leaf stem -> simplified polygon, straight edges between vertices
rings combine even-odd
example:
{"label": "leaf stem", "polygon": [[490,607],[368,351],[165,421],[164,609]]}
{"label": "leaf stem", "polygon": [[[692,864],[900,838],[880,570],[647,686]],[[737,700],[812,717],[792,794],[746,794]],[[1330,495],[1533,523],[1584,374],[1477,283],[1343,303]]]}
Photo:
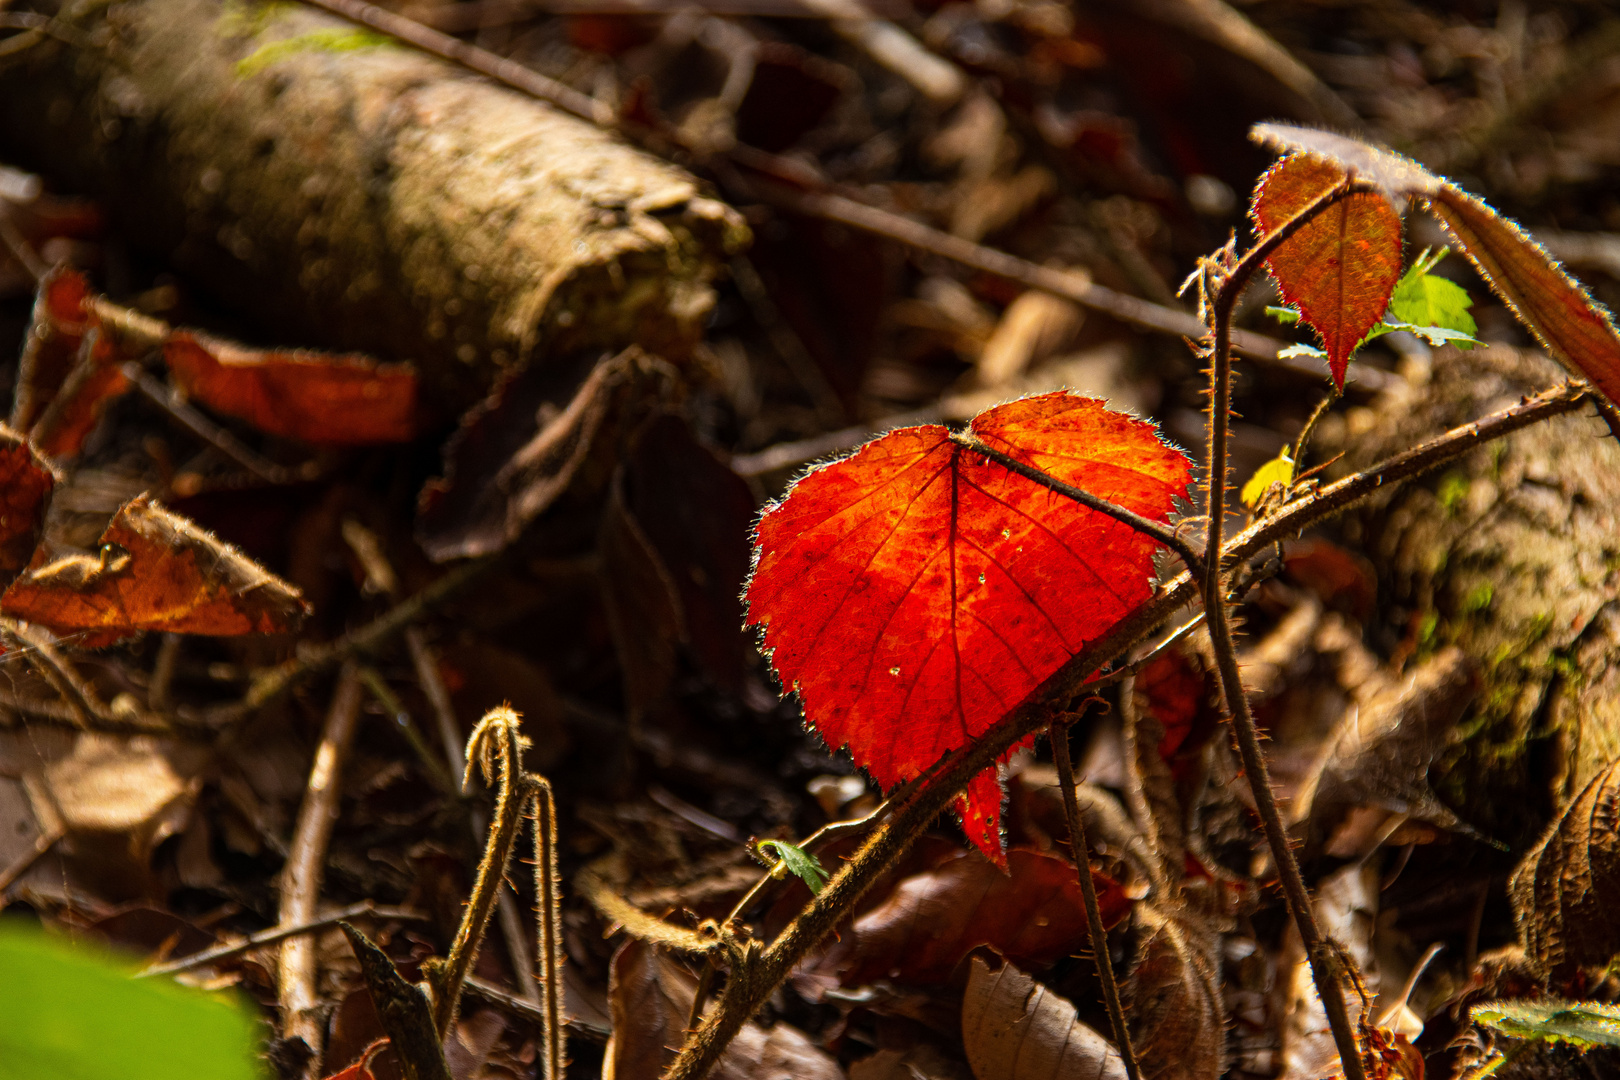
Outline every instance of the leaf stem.
{"label": "leaf stem", "polygon": [[1083,897],[1094,960],[1115,1040],[1129,1080],[1139,1080],[1139,1071],[1109,953],[1108,941],[1090,868],[1090,848],[1075,792],[1075,783],[1069,738],[1069,724],[1062,718],[1054,717],[1048,728],[1053,757],[1057,767],[1060,788],[1069,830],[1070,847]]}
{"label": "leaf stem", "polygon": [[561,1080],[567,1068],[562,980],[565,957],[563,948],[556,809],[552,788],[545,777],[525,776],[535,815],[535,877],[538,907],[538,945],[544,1022],[542,1028],[543,1080]]}
{"label": "leaf stem", "polygon": [[1203,557],[1171,527],[1068,484],[1036,468],[986,444],[966,432],[952,433],[952,440],[972,451],[1037,484],[1124,524],[1136,531],[1146,535],[1174,551],[1188,569],[1196,573],[1203,563]]}

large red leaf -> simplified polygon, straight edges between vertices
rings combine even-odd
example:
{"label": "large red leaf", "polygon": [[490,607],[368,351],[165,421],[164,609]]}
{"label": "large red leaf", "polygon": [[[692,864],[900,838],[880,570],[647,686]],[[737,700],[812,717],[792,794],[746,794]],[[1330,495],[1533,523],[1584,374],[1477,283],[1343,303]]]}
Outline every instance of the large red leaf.
{"label": "large red leaf", "polygon": [[42,533],[46,508],[56,477],[21,436],[4,425],[0,425],[0,583],[7,584],[26,568]]}
{"label": "large red leaf", "polygon": [[[1299,308],[1302,317],[1321,337],[1335,383],[1341,390],[1349,357],[1368,331],[1382,319],[1403,269],[1402,220],[1383,194],[1361,191],[1328,207],[1276,249],[1266,263],[1284,299]],[[1270,233],[1339,183],[1347,174],[1337,164],[1314,155],[1296,154],[1281,160],[1265,174],[1256,190],[1252,214],[1261,234]]]}
{"label": "large red leaf", "polygon": [[[811,472],[763,516],[757,530],[757,568],[748,589],[749,622],[764,627],[764,645],[784,686],[799,694],[807,718],[831,747],[848,747],[857,762],[887,787],[918,775],[941,756],[979,737],[1078,650],[1149,598],[1156,542],[1097,512],[1086,509],[971,452],[939,425],[895,430],[846,459]],[[971,431],[987,444],[1075,486],[1149,517],[1164,521],[1187,489],[1191,473],[1185,456],[1160,441],[1153,425],[1107,409],[1102,402],[1061,392],[1020,400],[980,414]],[[1001,861],[999,780],[991,770],[976,778],[958,808],[970,838],[992,858]]]}

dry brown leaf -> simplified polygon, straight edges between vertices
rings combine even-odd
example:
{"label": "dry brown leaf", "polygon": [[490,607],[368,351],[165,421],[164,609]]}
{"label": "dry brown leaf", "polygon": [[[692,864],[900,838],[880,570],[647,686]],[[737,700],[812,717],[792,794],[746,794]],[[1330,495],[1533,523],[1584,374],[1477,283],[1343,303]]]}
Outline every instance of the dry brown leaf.
{"label": "dry brown leaf", "polygon": [[665,696],[676,669],[676,645],[682,636],[682,617],[676,584],[648,537],[625,505],[622,474],[615,482],[603,515],[598,546],[604,569],[601,579],[602,594],[621,668],[627,708],[633,718],[640,719]]}
{"label": "dry brown leaf", "polygon": [[[904,879],[885,901],[859,917],[815,966],[817,972],[836,973],[845,985],[859,985],[881,979],[917,984],[944,982],[971,951],[984,945],[1027,967],[1044,966],[1087,947],[1089,939],[1081,894],[1074,866],[1060,857],[1026,849],[1012,849],[1005,873],[976,851],[966,852],[933,870]],[[1102,873],[1093,872],[1105,925],[1112,926],[1122,919],[1130,904],[1121,887]]]}
{"label": "dry brown leaf", "polygon": [[983,349],[977,361],[977,381],[985,387],[1000,387],[1036,363],[1068,345],[1084,321],[1084,310],[1072,302],[1037,290],[1030,290],[1022,294],[1009,305]]}
{"label": "dry brown leaf", "polygon": [[73,366],[91,318],[84,309],[91,292],[88,283],[82,274],[67,267],[57,267],[48,272],[39,282],[30,329],[20,358],[10,423],[13,428],[24,433],[29,431],[55,395]]}
{"label": "dry brown leaf", "polygon": [[1224,1062],[1225,1012],[1222,1002],[1221,979],[1214,936],[1194,921],[1181,919],[1144,903],[1137,907],[1137,918],[1146,932],[1130,977],[1128,1015],[1142,1076],[1150,1080],[1211,1080],[1221,1074]]}
{"label": "dry brown leaf", "polygon": [[1615,919],[1614,898],[1620,894],[1620,762],[1618,758],[1595,776],[1565,810],[1514,872],[1509,889],[1527,955],[1553,980],[1564,981],[1584,966],[1605,966],[1620,949],[1620,920]]}
{"label": "dry brown leaf", "polygon": [[417,378],[414,369],[404,364],[381,364],[364,355],[251,349],[231,342],[191,332],[175,331],[163,343],[163,356],[174,382],[184,393],[220,413],[243,420],[260,431],[319,445],[366,445],[409,441],[417,431]]}
{"label": "dry brown leaf", "polygon": [[974,956],[962,1007],[962,1035],[967,1058],[977,1080],[1124,1080],[1127,1074],[1117,1050],[1100,1034],[1077,1019],[1076,1007],[1007,962],[993,973],[982,959]]}
{"label": "dry brown leaf", "polygon": [[8,583],[26,568],[40,538],[47,503],[56,479],[48,465],[37,456],[24,438],[6,426],[0,424],[0,581]]}
{"label": "dry brown leaf", "polygon": [[426,485],[419,501],[417,534],[425,552],[437,561],[490,554],[503,548],[567,489],[627,386],[650,370],[651,362],[636,349],[596,363],[583,372],[563,364],[526,369],[499,386],[484,403],[469,411],[445,452],[445,476]]}
{"label": "dry brown leaf", "polygon": [[0,612],[43,626],[83,647],[101,647],[147,630],[222,636],[286,631],[297,627],[308,609],[297,589],[191,522],[142,495],[121,507],[103,533],[97,555],[72,555],[47,563],[42,548],[29,569],[0,596]]}
{"label": "dry brown leaf", "polygon": [[[655,1080],[662,1075],[684,1042],[697,982],[685,968],[655,946],[631,939],[618,950],[612,961],[609,990],[613,1033],[604,1055],[603,1080]],[[708,1075],[715,1080],[845,1080],[834,1059],[798,1030],[780,1022],[767,1030],[751,1022],[744,1025]]]}

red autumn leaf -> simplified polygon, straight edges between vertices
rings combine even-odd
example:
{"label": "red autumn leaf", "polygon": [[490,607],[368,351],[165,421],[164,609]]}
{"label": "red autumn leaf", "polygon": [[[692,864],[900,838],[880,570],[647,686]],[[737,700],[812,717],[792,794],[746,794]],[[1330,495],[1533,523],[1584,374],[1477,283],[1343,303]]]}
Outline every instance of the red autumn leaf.
{"label": "red autumn leaf", "polygon": [[123,371],[124,357],[114,338],[102,328],[92,312],[92,325],[81,342],[74,365],[30,432],[30,437],[41,452],[53,458],[64,459],[76,456],[95,429],[108,405],[130,389],[131,382]]}
{"label": "red autumn leaf", "polygon": [[[1299,308],[1302,319],[1320,335],[1335,383],[1341,390],[1349,358],[1368,331],[1381,320],[1403,271],[1402,220],[1382,193],[1363,192],[1351,195],[1324,210],[1276,249],[1266,263],[1285,301]],[[1295,153],[1274,165],[1259,182],[1251,211],[1260,233],[1270,233],[1340,182],[1347,174],[1337,164],[1316,156]]]}
{"label": "red autumn leaf", "polygon": [[169,335],[163,346],[164,358],[175,384],[187,395],[221,413],[246,421],[262,432],[319,445],[360,445],[409,441],[416,432],[417,382],[414,370],[404,364],[382,364],[362,355],[337,355],[303,351],[263,351],[191,332],[177,331]]}
{"label": "red autumn leaf", "polygon": [[1428,205],[1490,285],[1552,354],[1597,386],[1610,401],[1620,402],[1620,335],[1608,313],[1594,303],[1585,290],[1515,223],[1501,216],[1483,202],[1448,185],[1428,198]]}
{"label": "red autumn leaf", "polygon": [[1168,762],[1188,743],[1200,748],[1214,730],[1220,715],[1214,704],[1214,682],[1188,651],[1174,647],[1165,650],[1146,665],[1136,676],[1135,691],[1144,698],[1147,710],[1164,728],[1157,753]]}
{"label": "red autumn leaf", "polygon": [[8,583],[26,568],[40,537],[46,505],[56,478],[21,436],[0,424],[0,581]]}
{"label": "red autumn leaf", "polygon": [[[1044,967],[1087,946],[1089,931],[1075,867],[1063,858],[1023,848],[1009,851],[1006,874],[975,852],[966,852],[933,870],[905,878],[882,903],[858,917],[810,971],[811,976],[835,976],[847,987],[884,979],[913,984],[943,983],[970,952],[985,945],[1026,968]],[[1113,927],[1128,913],[1131,903],[1120,886],[1105,874],[1093,873],[1105,926]]]}
{"label": "red autumn leaf", "polygon": [[120,507],[103,533],[98,555],[75,555],[47,562],[41,548],[28,572],[13,582],[0,598],[0,613],[41,625],[83,647],[101,647],[145,630],[224,636],[292,630],[308,609],[297,590],[184,518],[141,496]]}
{"label": "red autumn leaf", "polygon": [[73,367],[85,334],[93,324],[87,303],[92,294],[87,281],[81,273],[66,267],[57,267],[48,272],[39,282],[30,330],[21,356],[10,423],[12,427],[25,434],[31,429],[57,392]]}
{"label": "red autumn leaf", "polygon": [[[857,762],[887,788],[919,774],[940,757],[982,735],[1068,659],[1149,597],[1156,542],[1102,514],[1080,506],[979,456],[933,425],[891,432],[847,458],[806,475],[762,519],[757,530],[757,566],[747,593],[750,623],[764,627],[764,645],[784,686],[799,694],[807,719],[833,748],[848,746]],[[1186,457],[1160,441],[1152,424],[1109,410],[1099,401],[1059,392],[1016,401],[981,414],[970,429],[983,442],[1064,481],[1148,517],[1164,521],[1187,490],[1191,472]],[[975,779],[959,808],[968,836],[993,859],[1001,859],[999,780],[991,769]]]}

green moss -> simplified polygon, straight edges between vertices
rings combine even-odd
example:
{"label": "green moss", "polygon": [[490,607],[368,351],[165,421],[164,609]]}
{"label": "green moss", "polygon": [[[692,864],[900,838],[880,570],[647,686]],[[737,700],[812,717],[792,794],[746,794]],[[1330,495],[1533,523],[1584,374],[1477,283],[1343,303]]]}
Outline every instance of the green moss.
{"label": "green moss", "polygon": [[234,65],[237,77],[248,77],[289,56],[306,51],[318,51],[335,53],[382,46],[392,44],[387,37],[365,29],[326,28],[263,45]]}
{"label": "green moss", "polygon": [[1442,478],[1435,495],[1442,506],[1448,513],[1455,513],[1467,496],[1470,486],[1470,479],[1464,472],[1452,471]]}

